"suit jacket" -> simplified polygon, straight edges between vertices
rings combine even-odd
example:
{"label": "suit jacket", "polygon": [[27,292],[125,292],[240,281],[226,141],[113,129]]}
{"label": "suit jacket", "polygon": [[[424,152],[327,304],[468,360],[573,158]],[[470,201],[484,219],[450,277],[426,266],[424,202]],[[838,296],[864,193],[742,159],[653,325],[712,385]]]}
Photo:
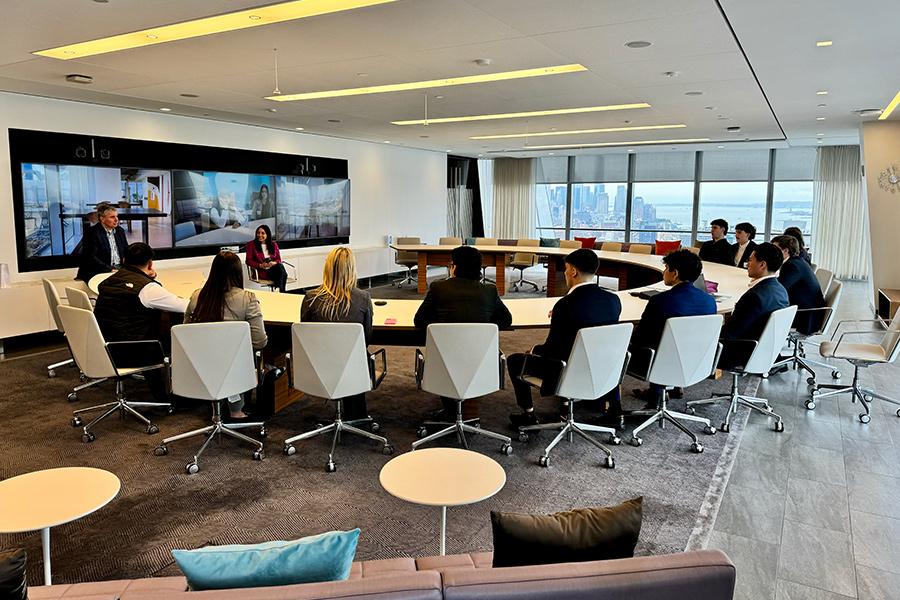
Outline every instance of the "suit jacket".
{"label": "suit jacket", "polygon": [[[259,270],[261,266],[266,259],[261,249],[257,249],[255,241],[252,241],[246,245],[246,262],[251,268]],[[272,242],[273,249],[270,253],[269,259],[277,263],[282,262],[280,251],[276,242]]]}
{"label": "suit jacket", "polygon": [[[253,292],[239,288],[233,288],[226,294],[223,321],[246,321],[250,324],[251,332],[251,342],[254,350],[259,350],[265,347],[268,341],[265,329],[260,306],[258,300]],[[200,289],[193,292],[183,319],[183,323],[193,323],[192,314],[196,308]]]}
{"label": "suit jacket", "polygon": [[[85,230],[81,244],[80,265],[75,278],[87,282],[96,274],[109,272],[113,270],[111,262],[111,251],[108,237],[105,229],[102,224],[98,223]],[[114,236],[120,260],[124,257],[128,244],[125,232],[121,226],[117,226],[114,232]]]}
{"label": "suit jacket", "polygon": [[717,241],[711,240],[704,242],[700,249],[699,255],[702,260],[733,266],[734,257],[731,244],[724,238]]}
{"label": "suit jacket", "polygon": [[736,259],[739,248],[739,243],[732,244],[732,264],[737,267],[742,268],[746,268],[748,259],[757,246],[757,245],[754,241],[750,240],[747,245],[742,255],[739,264],[734,265],[734,261]]}
{"label": "suit jacket", "polygon": [[613,324],[618,323],[621,312],[621,303],[618,296],[593,284],[576,287],[556,302],[552,311],[550,328],[545,342],[535,347],[533,352],[542,356],[559,360],[567,361],[577,334],[580,328]]}
{"label": "suit jacket", "polygon": [[649,299],[639,322],[633,331],[631,342],[633,346],[657,349],[660,341],[665,323],[669,318],[676,317],[715,314],[717,310],[715,300],[711,294],[701,291],[688,281],[674,286],[670,289],[654,296]]}
{"label": "suit jacket", "polygon": [[[338,318],[335,322],[352,323],[359,323],[363,325],[367,345],[371,337],[373,325],[373,307],[369,292],[354,287],[351,291],[350,305],[347,315]],[[311,293],[307,293],[302,302],[300,316],[300,322],[332,322],[324,314],[322,301]]]}
{"label": "suit jacket", "polygon": [[453,277],[449,279],[432,283],[414,318],[415,327],[425,329],[430,323],[496,323],[501,330],[511,325],[512,317],[508,309],[502,302],[494,285],[481,283],[477,281],[458,277]]}
{"label": "suit jacket", "polygon": [[719,367],[726,368],[745,364],[753,349],[750,345],[738,343],[734,340],[759,340],[772,312],[789,306],[787,291],[775,277],[761,281],[745,292],[737,302],[730,317],[723,326],[721,337],[725,343]]}
{"label": "suit jacket", "polygon": [[[786,288],[790,304],[798,306],[798,309],[820,308],[825,306],[825,300],[819,283],[810,265],[800,257],[792,257],[781,266],[778,281]],[[825,315],[825,311],[812,311],[810,312],[799,312],[795,318],[793,325],[800,333],[809,334],[819,329]]]}

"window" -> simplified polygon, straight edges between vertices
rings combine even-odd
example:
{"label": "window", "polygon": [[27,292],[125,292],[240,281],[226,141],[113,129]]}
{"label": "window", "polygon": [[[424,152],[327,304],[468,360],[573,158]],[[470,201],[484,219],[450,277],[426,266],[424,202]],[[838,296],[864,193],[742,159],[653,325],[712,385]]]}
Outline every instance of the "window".
{"label": "window", "polygon": [[725,219],[729,226],[728,240],[734,243],[734,228],[737,223],[746,222],[752,223],[761,234],[765,230],[766,214],[767,181],[744,182],[740,181],[728,182],[701,182],[700,187],[700,196],[698,227],[698,239],[709,239],[710,221],[719,218]]}
{"label": "window", "polygon": [[[535,226],[540,231],[552,228],[560,228],[565,232],[567,207],[567,184],[552,183],[550,184],[537,184],[535,192],[536,217]],[[553,237],[549,235],[542,235],[538,237]]]}
{"label": "window", "polygon": [[775,161],[771,226],[770,234],[774,236],[781,233],[788,227],[799,227],[803,233],[808,247],[812,247],[813,179],[816,152],[815,148],[798,147],[776,151]]}
{"label": "window", "polygon": [[684,236],[657,236],[657,232],[678,232],[685,233],[689,245],[692,223],[694,182],[645,182],[634,184],[631,215],[632,242],[653,243],[657,239],[680,239]]}

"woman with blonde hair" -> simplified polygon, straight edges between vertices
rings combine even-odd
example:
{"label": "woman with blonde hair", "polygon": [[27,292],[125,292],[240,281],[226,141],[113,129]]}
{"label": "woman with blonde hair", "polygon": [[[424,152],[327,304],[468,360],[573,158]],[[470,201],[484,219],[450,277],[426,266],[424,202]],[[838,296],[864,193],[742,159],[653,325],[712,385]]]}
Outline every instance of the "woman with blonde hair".
{"label": "woman with blonde hair", "polygon": [[[334,249],[327,255],[323,271],[323,281],[321,285],[306,294],[301,306],[300,322],[328,322],[359,323],[363,325],[367,345],[372,333],[373,306],[369,294],[357,287],[357,276],[355,258],[350,248],[341,246]],[[344,419],[349,421],[368,418],[364,393],[344,399]]]}

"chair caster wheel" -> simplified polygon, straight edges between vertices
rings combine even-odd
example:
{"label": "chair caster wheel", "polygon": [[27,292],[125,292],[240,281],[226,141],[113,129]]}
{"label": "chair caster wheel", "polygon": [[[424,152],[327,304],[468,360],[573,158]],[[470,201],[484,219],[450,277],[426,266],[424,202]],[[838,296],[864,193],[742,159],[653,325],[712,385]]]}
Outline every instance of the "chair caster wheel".
{"label": "chair caster wheel", "polygon": [[816,408],[816,404],[814,400],[809,400],[805,401],[805,408],[810,411],[815,409]]}
{"label": "chair caster wheel", "polygon": [[82,424],[82,420],[78,417],[73,417],[71,421],[71,426],[74,427],[80,427]]}
{"label": "chair caster wheel", "polygon": [[52,378],[56,377],[56,373],[55,370],[51,369],[49,370],[48,371],[48,377],[51,378]]}
{"label": "chair caster wheel", "polygon": [[370,423],[370,431],[374,433],[380,431],[381,428],[379,423],[378,423],[374,421]]}
{"label": "chair caster wheel", "polygon": [[295,446],[291,445],[285,445],[283,448],[283,453],[287,456],[291,456],[295,454],[296,450]]}
{"label": "chair caster wheel", "polygon": [[711,426],[706,426],[704,429],[704,433],[708,435],[715,435],[717,431],[715,427]]}
{"label": "chair caster wheel", "polygon": [[863,395],[863,399],[866,403],[870,404],[872,403],[874,399],[871,395],[867,394],[865,394]]}
{"label": "chair caster wheel", "polygon": [[513,453],[513,449],[511,445],[512,444],[506,443],[502,445],[500,451],[502,455],[509,456]]}
{"label": "chair caster wheel", "polygon": [[68,394],[67,399],[69,402],[74,402],[78,400],[78,395],[74,392],[72,392]]}
{"label": "chair caster wheel", "polygon": [[614,435],[610,437],[609,443],[612,445],[617,446],[621,444],[622,440],[619,436],[615,435]]}
{"label": "chair caster wheel", "polygon": [[719,427],[719,431],[726,433],[726,434],[730,432],[730,425],[727,423],[723,422]]}
{"label": "chair caster wheel", "polygon": [[260,461],[264,460],[266,456],[264,450],[260,449],[254,452],[253,457],[254,460]]}
{"label": "chair caster wheel", "polygon": [[777,421],[775,425],[774,431],[780,433],[784,431],[784,426],[783,421]]}
{"label": "chair caster wheel", "polygon": [[164,456],[168,454],[168,450],[167,446],[163,445],[162,445],[155,447],[153,452],[155,456]]}
{"label": "chair caster wheel", "polygon": [[265,426],[264,426],[260,428],[259,433],[259,437],[264,438],[266,438],[268,434],[266,429]]}
{"label": "chair caster wheel", "polygon": [[770,373],[766,372],[766,373],[761,374],[761,378],[764,379],[768,379]]}
{"label": "chair caster wheel", "polygon": [[83,434],[81,438],[83,443],[90,443],[94,441],[95,440],[95,436],[93,433],[87,432]]}
{"label": "chair caster wheel", "polygon": [[836,379],[840,379],[842,376],[841,372],[838,370],[833,370],[831,374],[832,378]]}
{"label": "chair caster wheel", "polygon": [[418,438],[423,439],[421,438],[425,438],[428,434],[428,431],[426,427],[423,426],[418,428],[417,433]]}
{"label": "chair caster wheel", "polygon": [[189,475],[193,475],[199,472],[199,465],[195,462],[191,462],[186,465],[186,471]]}
{"label": "chair caster wheel", "polygon": [[539,466],[544,467],[546,467],[545,468],[550,466],[550,460],[548,456],[543,456],[543,455],[539,457],[538,462]]}
{"label": "chair caster wheel", "polygon": [[642,445],[642,440],[640,437],[636,437],[632,436],[630,440],[630,444],[635,447],[638,447]]}
{"label": "chair caster wheel", "polygon": [[693,406],[687,406],[685,410],[686,413],[692,415],[693,415],[697,412],[696,411]]}
{"label": "chair caster wheel", "polygon": [[524,432],[520,432],[518,435],[518,441],[521,443],[527,443],[529,440],[529,436],[528,434]]}
{"label": "chair caster wheel", "polygon": [[704,449],[703,445],[698,442],[693,442],[691,445],[691,451],[698,454],[703,452],[705,450]]}
{"label": "chair caster wheel", "polygon": [[859,421],[864,424],[868,424],[869,423],[871,419],[870,415],[865,413],[862,413],[858,415]]}
{"label": "chair caster wheel", "polygon": [[814,385],[816,384],[816,380],[815,377],[808,377],[807,379],[807,383],[810,385]]}
{"label": "chair caster wheel", "polygon": [[899,418],[900,416],[900,410],[899,408],[896,412],[896,414]]}
{"label": "chair caster wheel", "polygon": [[171,405],[166,408],[166,414],[170,415],[175,413],[175,409],[174,405]]}
{"label": "chair caster wheel", "polygon": [[159,432],[159,430],[158,426],[154,424],[150,424],[146,429],[146,434],[151,435],[155,434]]}
{"label": "chair caster wheel", "polygon": [[80,382],[84,383],[85,382],[89,379],[88,378],[84,373],[80,373],[79,378]]}
{"label": "chair caster wheel", "polygon": [[329,473],[332,473],[336,471],[336,466],[334,462],[330,462],[326,464],[325,471]]}
{"label": "chair caster wheel", "polygon": [[605,460],[604,462],[604,466],[609,469],[614,469],[615,467],[615,462],[612,456],[608,456]]}
{"label": "chair caster wheel", "polygon": [[387,444],[383,446],[382,450],[382,454],[387,455],[392,455],[394,452],[394,448],[391,444]]}

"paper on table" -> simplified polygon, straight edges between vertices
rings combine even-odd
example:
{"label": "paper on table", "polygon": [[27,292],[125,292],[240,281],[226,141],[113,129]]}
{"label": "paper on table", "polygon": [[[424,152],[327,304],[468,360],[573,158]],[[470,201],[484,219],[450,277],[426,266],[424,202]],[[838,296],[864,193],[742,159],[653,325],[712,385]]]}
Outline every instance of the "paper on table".
{"label": "paper on table", "polygon": [[386,318],[384,322],[385,325],[394,325],[397,323],[397,319],[395,318]]}

